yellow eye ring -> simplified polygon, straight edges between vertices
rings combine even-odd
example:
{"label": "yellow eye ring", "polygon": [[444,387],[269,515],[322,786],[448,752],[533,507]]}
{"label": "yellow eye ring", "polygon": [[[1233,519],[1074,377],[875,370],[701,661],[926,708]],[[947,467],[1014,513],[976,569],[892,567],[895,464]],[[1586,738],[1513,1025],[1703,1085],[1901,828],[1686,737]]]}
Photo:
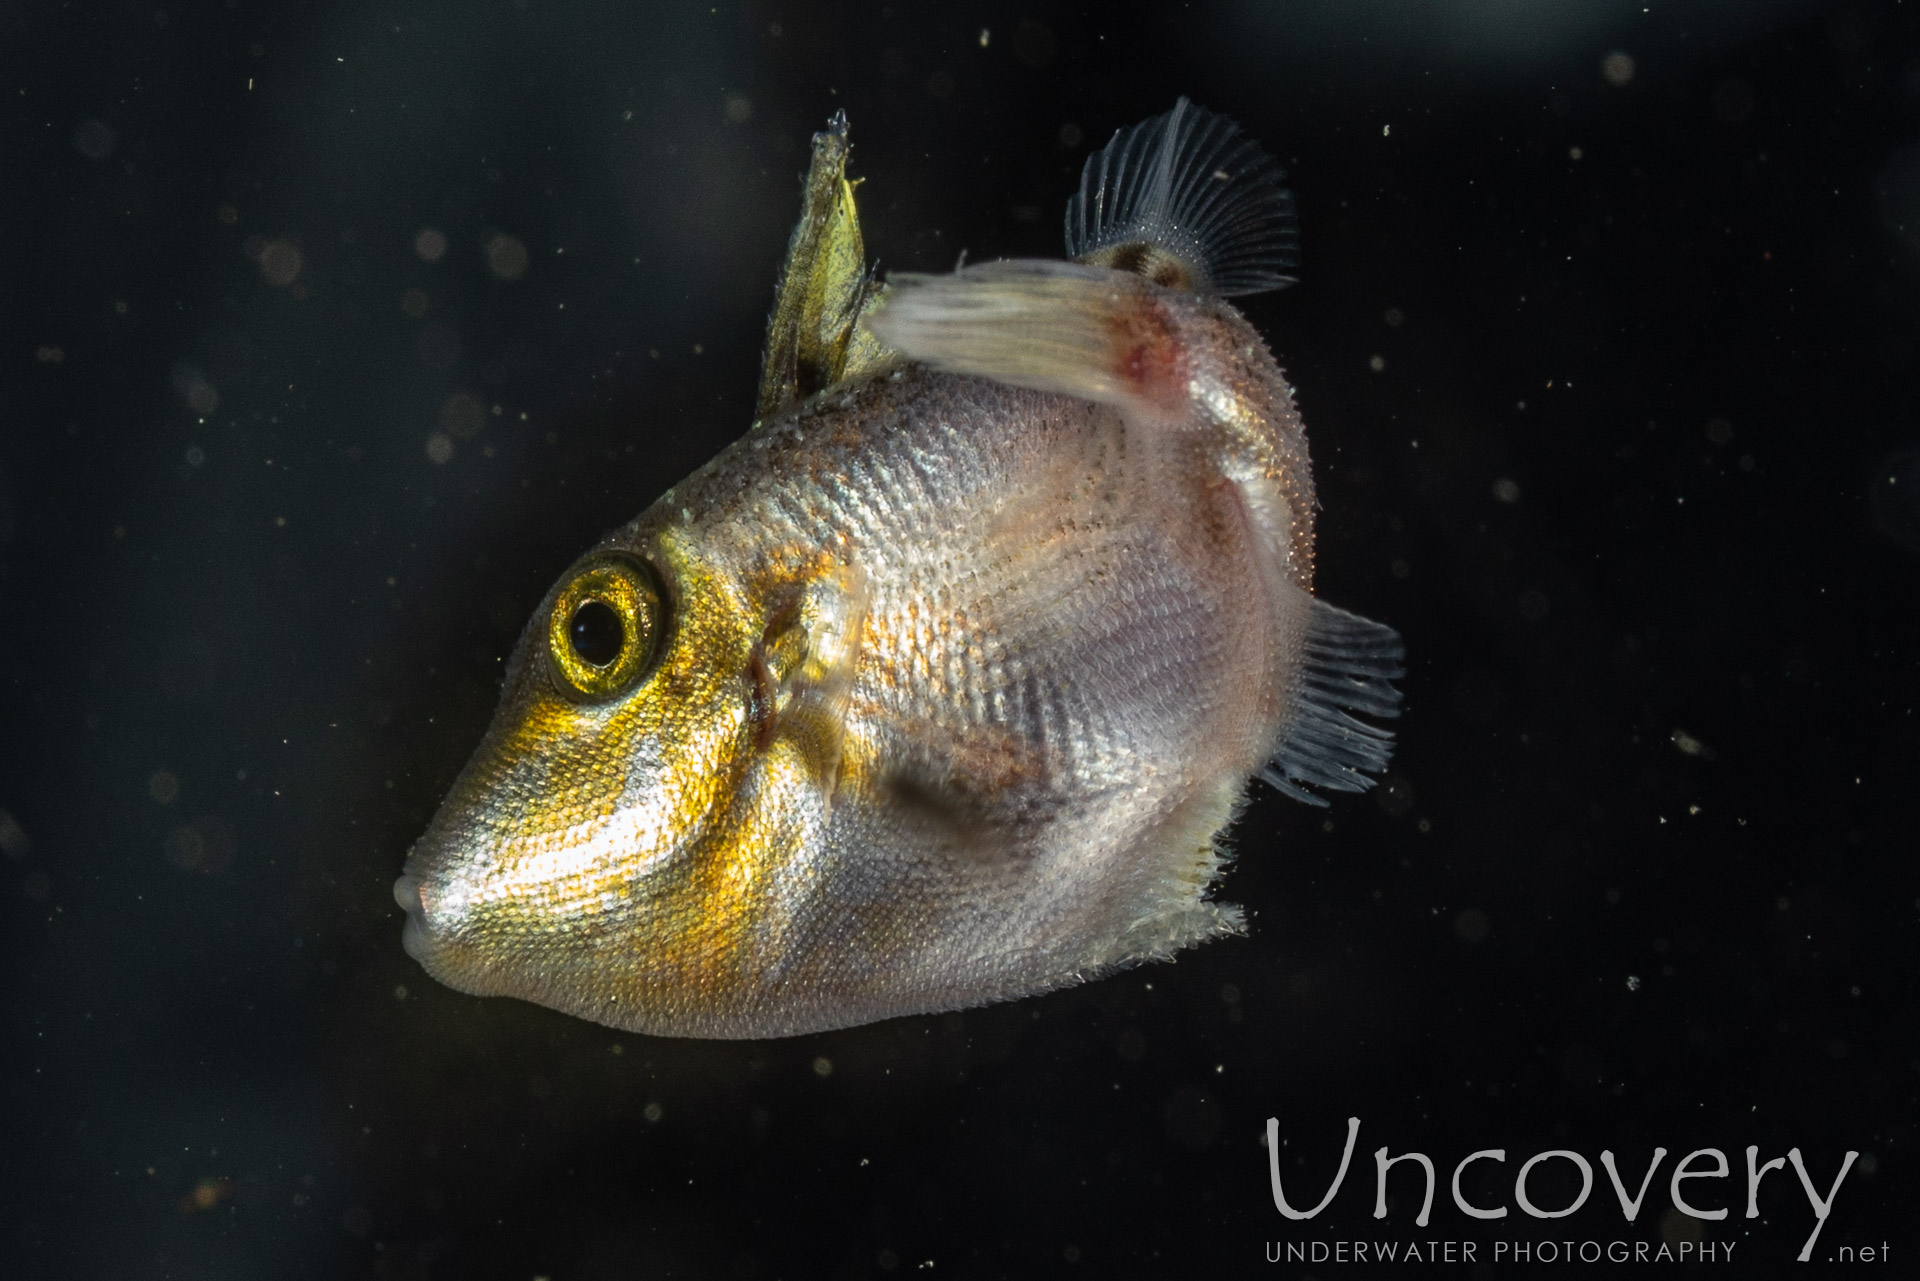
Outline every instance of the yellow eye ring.
{"label": "yellow eye ring", "polygon": [[604,553],[585,562],[562,586],[550,614],[548,630],[549,650],[558,687],[569,697],[588,700],[605,699],[626,690],[651,669],[665,625],[666,605],[654,571],[643,562],[619,553]]}

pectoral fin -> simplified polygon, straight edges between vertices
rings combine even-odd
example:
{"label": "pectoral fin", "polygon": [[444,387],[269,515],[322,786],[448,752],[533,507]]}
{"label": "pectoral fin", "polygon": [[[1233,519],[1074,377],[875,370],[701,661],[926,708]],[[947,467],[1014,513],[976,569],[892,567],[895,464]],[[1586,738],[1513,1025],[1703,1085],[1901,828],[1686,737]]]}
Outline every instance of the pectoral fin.
{"label": "pectoral fin", "polygon": [[762,747],[782,740],[798,750],[829,797],[836,788],[847,715],[863,641],[868,599],[866,577],[857,565],[831,565],[809,576],[776,612],[752,657]]}

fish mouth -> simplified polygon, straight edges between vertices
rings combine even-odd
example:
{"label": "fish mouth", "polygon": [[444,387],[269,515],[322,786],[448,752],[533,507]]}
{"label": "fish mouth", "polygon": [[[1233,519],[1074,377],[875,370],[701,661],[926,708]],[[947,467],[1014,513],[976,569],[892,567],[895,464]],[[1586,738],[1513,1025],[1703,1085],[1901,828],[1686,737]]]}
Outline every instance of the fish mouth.
{"label": "fish mouth", "polygon": [[394,883],[392,892],[395,902],[405,911],[407,919],[403,928],[402,945],[407,954],[418,963],[426,965],[429,946],[425,921],[427,913],[423,892],[424,886],[420,879],[410,874],[401,874]]}
{"label": "fish mouth", "polygon": [[432,867],[421,868],[418,846],[403,872],[392,884],[392,899],[406,914],[401,940],[404,951],[432,977],[454,989],[476,995],[491,995],[498,991],[489,969],[464,939],[466,918],[464,888],[457,882],[450,883],[433,873]]}

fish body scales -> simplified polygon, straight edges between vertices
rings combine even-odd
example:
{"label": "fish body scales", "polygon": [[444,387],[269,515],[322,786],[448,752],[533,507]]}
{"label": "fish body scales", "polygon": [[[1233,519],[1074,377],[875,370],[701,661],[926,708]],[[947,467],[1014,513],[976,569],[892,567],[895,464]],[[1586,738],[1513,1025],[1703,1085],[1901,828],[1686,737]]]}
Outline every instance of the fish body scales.
{"label": "fish body scales", "polygon": [[[1166,118],[1121,134],[1103,156],[1155,188],[1110,201],[1084,187],[1068,226],[1078,263],[993,263],[941,277],[837,278],[851,237],[843,120],[817,142],[809,189],[836,256],[807,258],[827,236],[795,233],[755,429],[580,559],[536,613],[510,667],[499,717],[396,884],[409,951],[446,983],[474,993],[515,995],[637,1032],[720,1037],[785,1035],[1032,995],[1243,929],[1241,910],[1214,899],[1227,831],[1255,776],[1319,804],[1314,787],[1356,790],[1384,765],[1400,650],[1391,632],[1313,600],[1313,479],[1294,397],[1262,340],[1211,282],[1269,288],[1290,260],[1262,248],[1292,215],[1258,149],[1185,102]],[[1197,179],[1166,153],[1177,143],[1219,152]],[[1247,191],[1206,189],[1222,173]]]}

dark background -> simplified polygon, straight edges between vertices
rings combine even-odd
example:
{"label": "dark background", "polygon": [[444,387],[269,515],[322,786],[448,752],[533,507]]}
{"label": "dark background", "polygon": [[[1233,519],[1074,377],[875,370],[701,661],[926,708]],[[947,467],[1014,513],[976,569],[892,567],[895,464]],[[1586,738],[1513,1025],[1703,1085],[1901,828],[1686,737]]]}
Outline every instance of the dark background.
{"label": "dark background", "polygon": [[[1669,1210],[1666,1172],[1692,1148],[1725,1149],[1734,1177],[1694,1185],[1743,1273],[1788,1263],[1813,1224],[1791,1167],[1745,1220],[1744,1148],[1801,1149],[1823,1192],[1847,1149],[1860,1151],[1815,1253],[1890,1242],[1896,1268],[1914,1259],[1916,705],[1920,528],[1920,5],[1313,0],[1185,7],[690,5],[531,0],[292,5],[10,4],[0,14],[0,816],[6,1079],[0,1269],[7,1276],[200,1278],[1190,1276],[1260,1271],[1274,1241],[1496,1239],[1693,1241],[1703,1228]],[[1059,215],[1088,151],[1183,93],[1236,117],[1294,170],[1305,239],[1303,283],[1248,303],[1298,388],[1322,481],[1321,591],[1405,631],[1411,656],[1400,750],[1387,787],[1316,812],[1261,790],[1239,826],[1225,896],[1250,908],[1252,934],[1084,988],[992,1008],[762,1044],[654,1040],[440,988],[403,956],[389,883],[491,714],[500,663],[529,611],[572,558],[747,426],[763,328],[812,129],[848,110],[870,253],[899,270],[1059,249]],[[1572,1219],[1470,1222],[1447,1196],[1452,1164],[1479,1148],[1507,1149],[1468,1189],[1501,1205],[1525,1156],[1569,1147],[1596,1164],[1594,1196]],[[1319,1199],[1351,1114],[1364,1122],[1345,1190],[1318,1220],[1286,1222],[1270,1200],[1263,1125],[1280,1117],[1294,1202]],[[1373,1148],[1431,1153],[1442,1175],[1431,1227],[1412,1227],[1418,1180],[1400,1167],[1389,1220],[1373,1220]],[[1610,1148],[1636,1180],[1656,1144],[1671,1150],[1637,1223],[1624,1224],[1597,1155]],[[1550,1207],[1574,1194],[1560,1160],[1534,1186]]]}

